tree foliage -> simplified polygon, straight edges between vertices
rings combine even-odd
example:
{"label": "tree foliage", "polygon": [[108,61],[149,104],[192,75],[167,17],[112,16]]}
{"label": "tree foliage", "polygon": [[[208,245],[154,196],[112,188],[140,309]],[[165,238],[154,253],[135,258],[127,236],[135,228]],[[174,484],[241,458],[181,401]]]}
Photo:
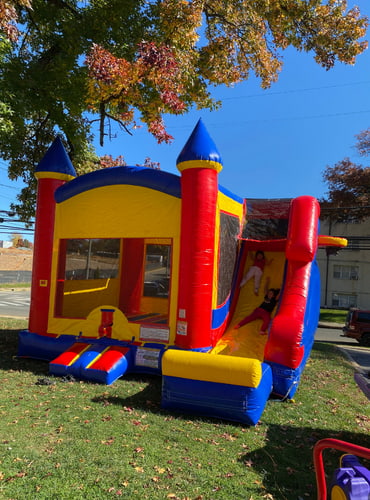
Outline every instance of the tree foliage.
{"label": "tree foliage", "polygon": [[[348,11],[346,0],[85,0],[31,0],[8,0],[0,4],[10,6],[10,11],[0,10],[0,135],[0,156],[10,162],[9,175],[11,179],[22,179],[27,185],[19,197],[18,214],[26,218],[33,213],[35,184],[33,170],[58,132],[62,134],[69,153],[78,171],[101,166],[92,147],[96,127],[102,145],[112,121],[131,134],[142,122],[159,142],[169,142],[172,138],[166,130],[163,117],[166,113],[177,114],[187,113],[192,107],[213,109],[219,105],[211,96],[211,86],[222,84],[231,85],[247,79],[252,73],[260,78],[262,87],[266,88],[276,80],[282,67],[282,52],[289,46],[312,53],[319,64],[329,70],[337,60],[351,65],[366,46],[363,38],[368,22],[355,7]],[[14,32],[17,19],[18,33]]]}
{"label": "tree foliage", "polygon": [[7,39],[14,42],[18,39],[18,34],[19,32],[16,23],[18,19],[17,6],[21,6],[31,8],[31,4],[30,0],[2,0],[0,3],[0,30]]}
{"label": "tree foliage", "polygon": [[28,248],[32,249],[33,247],[33,243],[28,240],[23,238],[21,234],[17,233],[13,233],[10,239],[14,248]]}
{"label": "tree foliage", "polygon": [[[323,216],[339,222],[345,222],[353,220],[361,220],[370,216],[370,167],[352,162],[348,157],[331,167],[327,166],[323,175],[324,180],[328,186],[327,197],[321,200],[322,212]],[[364,157],[370,156],[370,128],[363,131],[355,137],[357,138],[356,148],[360,155]]]}

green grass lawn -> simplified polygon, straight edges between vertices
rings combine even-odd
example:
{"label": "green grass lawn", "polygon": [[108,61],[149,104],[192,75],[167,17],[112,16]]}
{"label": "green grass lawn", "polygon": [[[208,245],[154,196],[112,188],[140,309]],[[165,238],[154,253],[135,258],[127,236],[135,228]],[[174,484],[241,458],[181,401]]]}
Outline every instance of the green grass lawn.
{"label": "green grass lawn", "polygon": [[[370,448],[369,402],[354,382],[352,367],[336,348],[329,344],[315,343],[294,402],[269,401],[258,425],[250,428],[240,424],[167,412],[160,407],[161,377],[129,375],[108,386],[49,377],[47,362],[16,358],[18,330],[27,326],[23,320],[0,320],[0,498],[21,500],[32,499],[107,499],[121,497],[133,499],[235,500],[282,499],[316,499],[315,473],[312,461],[312,448],[321,438],[332,437]],[[338,467],[339,452],[327,451],[324,456],[326,469],[329,475]]]}
{"label": "green grass lawn", "polygon": [[325,309],[321,309],[320,312],[320,321],[326,322],[330,322],[344,324],[348,312],[347,310]]}
{"label": "green grass lawn", "polygon": [[31,288],[31,284],[29,283],[1,283],[0,286],[1,289],[11,289],[28,288],[26,289]]}

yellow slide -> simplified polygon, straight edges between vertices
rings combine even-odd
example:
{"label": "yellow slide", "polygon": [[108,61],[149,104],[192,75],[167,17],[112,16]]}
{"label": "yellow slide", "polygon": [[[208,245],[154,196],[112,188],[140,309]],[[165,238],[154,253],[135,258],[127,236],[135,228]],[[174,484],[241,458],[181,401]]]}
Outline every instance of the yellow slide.
{"label": "yellow slide", "polygon": [[[236,330],[233,327],[262,303],[267,288],[282,288],[285,260],[285,252],[265,252],[266,263],[263,274],[258,296],[254,294],[254,283],[253,278],[242,287],[240,289],[235,312],[229,327],[223,336],[209,354],[233,356],[256,359],[262,362],[264,354],[264,347],[268,336],[259,335],[261,320],[256,320]],[[253,251],[248,254],[243,275],[253,263],[255,252]]]}

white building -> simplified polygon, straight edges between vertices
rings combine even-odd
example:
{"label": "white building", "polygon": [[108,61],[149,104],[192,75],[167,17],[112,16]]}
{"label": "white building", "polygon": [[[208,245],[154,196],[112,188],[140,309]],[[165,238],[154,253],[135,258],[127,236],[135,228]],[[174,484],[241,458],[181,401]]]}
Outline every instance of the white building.
{"label": "white building", "polygon": [[8,241],[0,240],[0,248],[11,248],[13,245],[14,244],[10,241]]}
{"label": "white building", "polygon": [[336,308],[342,308],[347,309],[352,306],[370,310],[370,218],[362,222],[334,223],[327,220],[321,221],[320,234],[342,237],[348,239],[348,246],[336,254],[331,254],[325,249],[319,249],[317,256],[321,277],[321,307]]}

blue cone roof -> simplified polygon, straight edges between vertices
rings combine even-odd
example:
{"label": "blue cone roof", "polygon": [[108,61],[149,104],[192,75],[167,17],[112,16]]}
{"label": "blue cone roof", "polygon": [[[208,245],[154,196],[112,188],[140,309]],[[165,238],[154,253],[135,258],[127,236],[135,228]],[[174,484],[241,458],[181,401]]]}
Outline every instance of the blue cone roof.
{"label": "blue cone roof", "polygon": [[57,136],[36,168],[34,172],[48,172],[76,177],[76,173],[74,168],[59,136]]}
{"label": "blue cone roof", "polygon": [[202,120],[200,118],[188,140],[179,155],[176,163],[177,165],[183,162],[197,160],[212,161],[223,165],[221,156],[214,142],[210,136]]}

